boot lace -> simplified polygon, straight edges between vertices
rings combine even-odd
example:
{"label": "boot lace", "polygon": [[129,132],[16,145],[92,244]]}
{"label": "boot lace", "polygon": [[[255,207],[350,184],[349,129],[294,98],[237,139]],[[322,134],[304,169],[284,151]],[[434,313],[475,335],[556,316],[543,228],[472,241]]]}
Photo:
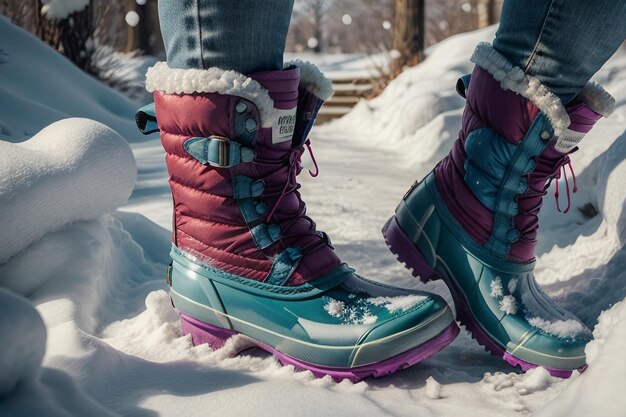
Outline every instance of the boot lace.
{"label": "boot lace", "polygon": [[[577,193],[577,188],[576,177],[571,163],[571,159],[567,158],[567,162],[559,166],[557,171],[555,188],[555,192],[554,194],[556,202],[557,210],[563,213],[567,213],[571,207],[571,203],[569,183],[567,173],[565,166],[568,166],[572,177],[573,182],[573,186],[572,193]],[[567,201],[567,206],[565,210],[561,210],[559,200],[559,181],[562,175],[565,181]],[[561,172],[563,173],[561,176]]]}
{"label": "boot lace", "polygon": [[[316,224],[306,213],[306,205],[302,200],[299,190],[301,186],[297,181],[297,177],[302,170],[301,158],[304,147],[290,149],[284,158],[276,160],[269,160],[257,159],[258,163],[276,167],[259,179],[269,182],[270,176],[280,175],[282,170],[287,170],[287,180],[280,191],[274,192],[266,190],[264,197],[273,197],[278,196],[265,220],[268,224],[273,218],[281,228],[281,238],[282,242],[297,240],[302,240],[304,236],[313,236],[317,238],[303,245],[298,245],[302,253],[310,253],[324,246],[332,247],[327,234],[316,230]],[[299,205],[295,212],[289,214],[285,209],[285,198],[294,192]],[[309,140],[306,144],[315,167],[315,173],[309,170],[310,176],[315,177],[319,174],[319,168],[316,161]],[[293,227],[301,220],[307,221],[306,229]]]}
{"label": "boot lace", "polygon": [[[527,222],[526,226],[518,230],[521,238],[526,241],[532,241],[539,222],[538,216],[542,203],[542,199],[548,192],[552,179],[556,179],[556,189],[554,194],[558,212],[567,213],[571,207],[571,200],[570,193],[577,193],[577,187],[576,178],[569,156],[565,156],[555,163],[556,164],[534,158],[535,164],[535,169],[525,174],[524,177],[528,184],[526,192],[517,196],[516,201],[518,204],[518,215],[531,216],[531,221]],[[559,181],[562,177],[565,182],[567,205],[563,211],[560,204]],[[567,173],[566,167],[568,167],[573,181],[573,186],[571,190]],[[542,183],[543,187],[539,189],[535,188],[534,184]],[[533,179],[536,178],[545,178],[546,181],[541,182]],[[526,200],[532,203],[520,204]],[[524,208],[528,204],[531,206]]]}

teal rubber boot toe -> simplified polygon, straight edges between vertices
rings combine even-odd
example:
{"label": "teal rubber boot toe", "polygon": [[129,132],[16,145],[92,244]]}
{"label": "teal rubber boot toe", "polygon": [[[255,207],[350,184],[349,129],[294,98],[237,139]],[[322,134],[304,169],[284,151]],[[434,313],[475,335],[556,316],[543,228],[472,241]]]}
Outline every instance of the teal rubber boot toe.
{"label": "teal rubber boot toe", "polygon": [[[471,60],[477,64],[472,74],[461,78],[456,89],[467,101],[458,138],[449,153],[424,179],[409,190],[384,228],[384,235],[391,250],[422,280],[443,279],[452,293],[458,320],[467,327],[475,339],[493,353],[523,370],[538,366],[546,367],[553,376],[566,377],[586,367],[585,346],[592,338],[591,331],[571,313],[560,307],[536,283],[534,273],[540,207],[552,181],[557,180],[557,207],[560,211],[558,180],[564,181],[567,201],[564,213],[570,209],[569,191],[577,189],[569,158],[585,135],[601,117],[610,114],[614,99],[596,83],[589,83],[571,103],[564,103],[536,78],[515,67],[489,44],[479,44]],[[566,169],[569,165],[573,184],[570,188]]]}
{"label": "teal rubber boot toe", "polygon": [[537,366],[545,367],[553,376],[569,377],[574,369],[581,370],[585,368],[584,346],[591,340],[591,333],[576,317],[553,302],[536,284],[532,271],[535,263],[523,264],[508,263],[492,257],[465,235],[460,225],[456,224],[438,194],[434,180],[434,174],[430,174],[408,194],[407,198],[398,206],[396,213],[385,226],[383,233],[392,252],[413,271],[413,275],[425,282],[442,279],[450,289],[455,304],[457,321],[464,325],[476,340],[492,353],[501,357],[514,366],[518,366],[524,371]]}
{"label": "teal rubber boot toe", "polygon": [[[341,261],[327,236],[307,214],[306,205],[302,199],[298,177],[302,170],[301,157],[306,148],[310,148],[309,133],[325,100],[332,95],[332,83],[312,64],[297,60],[285,65],[285,69],[245,75],[217,68],[203,70],[171,68],[165,63],[158,63],[147,72],[146,85],[154,94],[155,104],[140,109],[136,118],[138,126],[145,133],[159,130],[166,156],[174,209],[172,227],[172,261],[167,277],[172,303],[181,315],[182,334],[191,336],[193,345],[208,343],[214,350],[223,347],[232,336],[241,335],[231,346],[234,352],[253,345],[270,352],[281,362],[320,376],[328,375],[337,380],[347,378],[355,381],[370,376],[381,376],[420,362],[450,344],[459,332],[451,310],[441,298],[432,294],[395,288],[363,279]],[[342,143],[336,143],[337,151],[341,151]]]}
{"label": "teal rubber boot toe", "polygon": [[382,376],[417,363],[443,349],[458,335],[459,330],[454,321],[453,313],[442,298],[433,294],[396,288],[361,278],[345,265],[312,284],[289,287],[271,285],[228,274],[207,265],[174,247],[171,253],[173,260],[169,276],[171,298],[174,305],[182,314],[183,334],[191,334],[194,344],[208,343],[212,348],[221,348],[232,335],[245,334],[252,344],[274,354],[281,363],[294,365],[298,370],[309,370],[317,376],[329,375],[338,381],[345,378],[356,381],[369,376]]}

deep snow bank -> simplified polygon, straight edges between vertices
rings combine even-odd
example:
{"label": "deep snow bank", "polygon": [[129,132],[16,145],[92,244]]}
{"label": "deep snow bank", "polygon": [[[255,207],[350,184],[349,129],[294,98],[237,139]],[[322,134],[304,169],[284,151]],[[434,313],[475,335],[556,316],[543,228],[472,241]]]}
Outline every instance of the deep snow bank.
{"label": "deep snow bank", "polygon": [[83,117],[96,120],[114,129],[128,140],[146,140],[137,133],[133,118],[137,105],[121,94],[107,87],[94,78],[77,68],[74,64],[27,32],[9,22],[5,17],[0,15],[0,50],[4,53],[0,67],[0,134],[1,140],[19,141],[31,136],[46,126],[58,120],[70,117]]}
{"label": "deep snow bank", "polygon": [[[390,83],[380,96],[368,101],[363,100],[347,115],[332,124],[335,129],[347,129],[370,136],[380,136],[377,146],[386,149],[395,149],[402,148],[402,151],[413,164],[429,162],[423,154],[429,155],[441,148],[447,150],[460,125],[460,115],[464,102],[455,91],[457,78],[470,72],[473,66],[469,60],[477,43],[493,39],[496,28],[492,27],[451,37],[429,49],[428,58],[421,64],[406,70]],[[426,126],[431,122],[435,123],[438,135],[435,135],[434,126]],[[420,139],[416,139],[421,128],[427,131],[419,133]]]}
{"label": "deep snow bank", "polygon": [[[119,221],[107,215],[125,202],[133,189],[136,176],[135,160],[128,143],[115,132],[102,124],[86,119],[67,119],[52,124],[27,141],[17,144],[0,141],[0,297],[0,414],[15,416],[45,415],[50,416],[109,416],[113,415],[90,397],[65,370],[53,369],[56,358],[78,352],[87,353],[93,341],[81,338],[85,331],[91,332],[120,317],[121,312],[138,308],[128,287],[140,286],[147,277],[151,278],[160,264],[146,261],[143,252],[124,230]],[[151,224],[152,231],[145,247],[164,258],[167,252],[160,243],[167,242],[167,234],[159,233],[158,228]],[[136,215],[119,214],[141,237],[144,222]],[[4,288],[29,296],[29,301]],[[72,348],[73,343],[83,346],[82,350]],[[145,296],[140,292],[138,303]]]}
{"label": "deep snow bank", "polygon": [[38,377],[40,365],[45,352],[46,330],[43,321],[38,313],[32,306],[29,301],[0,287],[0,346],[2,346],[2,354],[0,358],[0,397],[7,395],[20,383],[33,381]]}
{"label": "deep snow bank", "polygon": [[0,237],[0,264],[5,263],[9,258],[38,240],[48,233],[59,229],[71,222],[95,219],[123,204],[129,197],[136,180],[136,167],[132,152],[126,141],[114,131],[100,123],[85,119],[67,119],[52,124],[27,141],[17,144],[0,141]]}
{"label": "deep snow bank", "polygon": [[[626,360],[623,353],[626,342],[626,301],[621,301],[609,310],[602,313],[599,318],[598,324],[594,330],[594,340],[588,344],[585,350],[589,365],[588,370],[572,382],[557,398],[538,413],[538,417],[566,416],[570,417],[607,416],[624,416],[626,403],[623,399],[624,379],[626,367]],[[626,280],[626,274],[621,274],[618,279]]]}
{"label": "deep snow bank", "polygon": [[[7,263],[0,266],[0,285],[27,289],[30,301],[38,308],[26,305],[19,309],[7,304],[0,291],[0,322],[3,372],[0,376],[0,382],[4,383],[6,379],[4,359],[25,363],[27,371],[8,394],[0,397],[0,415],[16,417],[45,416],[55,417],[114,416],[116,410],[132,408],[118,394],[122,392],[135,399],[137,387],[132,381],[148,377],[140,372],[142,360],[136,361],[113,349],[93,335],[99,329],[128,315],[139,314],[146,293],[163,287],[162,272],[165,266],[152,258],[166,259],[168,234],[138,215],[119,213],[114,218],[107,214],[97,220],[70,224],[59,231],[48,234]],[[48,335],[42,369],[38,365],[41,358],[28,352],[39,346],[43,355],[44,342],[37,340],[43,332],[25,319],[35,314],[38,318],[37,310],[44,320]],[[94,400],[99,394],[117,392],[115,404],[107,404]],[[151,230],[141,248],[126,230],[131,230],[139,236],[146,235],[146,229]],[[147,365],[152,371],[150,377],[156,381],[159,371]],[[6,355],[19,349],[19,354]]]}

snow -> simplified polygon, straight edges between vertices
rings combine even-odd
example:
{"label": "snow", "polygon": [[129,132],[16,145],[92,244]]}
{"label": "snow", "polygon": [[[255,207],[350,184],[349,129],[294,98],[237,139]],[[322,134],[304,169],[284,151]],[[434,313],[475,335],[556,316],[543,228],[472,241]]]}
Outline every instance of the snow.
{"label": "snow", "polygon": [[114,210],[126,201],[130,195],[136,180],[136,169],[133,154],[127,142],[114,131],[100,123],[91,120],[74,118],[53,123],[28,140],[18,144],[0,141],[0,234],[3,238],[0,242],[0,264],[4,263],[11,257],[40,239],[48,233],[59,230],[71,222],[96,219],[105,214]]}
{"label": "snow", "polygon": [[[348,305],[345,302],[328,297],[329,299],[323,309],[331,316],[341,320],[344,325],[357,326],[365,324],[371,324],[376,322],[377,316],[372,314],[369,308],[369,300],[361,299],[356,299],[355,302]],[[314,323],[307,323],[309,327],[314,326]]]}
{"label": "snow", "polygon": [[57,52],[12,24],[4,17],[0,15],[0,47],[6,55],[6,63],[1,65],[0,100],[0,136],[12,142],[21,141],[30,137],[53,122],[70,117],[82,117],[96,120],[112,128],[128,140],[146,140],[137,135],[134,119],[127,116],[136,110],[137,105],[116,91],[109,88],[87,74],[77,70],[75,65]]}
{"label": "snow", "polygon": [[129,11],[125,16],[125,20],[128,25],[132,27],[136,27],[139,22],[140,18],[138,13],[134,11]]}
{"label": "snow", "polygon": [[[623,416],[626,408],[626,402],[623,397],[626,362],[623,353],[626,342],[626,301],[621,301],[602,313],[593,332],[594,340],[587,345],[585,351],[588,361],[589,367],[584,373],[569,384],[557,398],[536,415],[542,417],[560,416],[585,417],[592,415],[615,416]],[[626,278],[623,273],[613,278],[622,279]]]}
{"label": "snow", "polygon": [[[0,359],[0,397],[10,393],[21,382],[33,380],[38,376],[39,368],[45,352],[46,330],[43,321],[38,313],[32,306],[29,301],[7,290],[0,288],[0,344],[3,350]],[[23,329],[18,333],[14,332],[15,328]]]}
{"label": "snow", "polygon": [[564,383],[557,378],[552,377],[546,369],[541,367],[531,369],[523,375],[512,373],[505,373],[497,372],[493,374],[487,372],[482,381],[483,383],[491,386],[496,391],[501,391],[510,388],[516,391],[519,395],[524,396],[529,395],[535,392],[547,390],[552,384]]}
{"label": "snow", "polygon": [[328,313],[330,315],[337,318],[342,316],[344,314],[345,308],[345,304],[341,301],[333,299],[330,299],[324,307],[324,308]]}
{"label": "snow", "polygon": [[431,399],[437,399],[441,398],[441,385],[431,376],[426,379],[426,396]]}
{"label": "snow", "polygon": [[375,323],[378,317],[371,314],[367,314],[363,317],[362,322],[362,324],[366,325]]}
{"label": "snow", "polygon": [[500,301],[500,310],[506,313],[507,314],[516,314],[518,309],[518,305],[516,299],[511,295],[505,295]]}
{"label": "snow", "polygon": [[371,298],[367,300],[374,305],[385,307],[390,313],[394,313],[398,311],[405,311],[410,309],[425,301],[427,297],[420,295],[408,295],[404,296],[386,297],[381,297]]}
{"label": "snow", "polygon": [[299,53],[287,52],[284,55],[284,61],[302,60],[311,62],[321,69],[326,77],[333,80],[367,79],[374,78],[380,74],[380,69],[386,68],[389,62],[390,58],[387,54],[382,53],[373,55],[369,55],[365,53],[335,54],[306,52]]}
{"label": "snow", "polygon": [[[496,277],[490,284],[490,296],[498,300],[500,305],[499,309],[507,314],[516,314],[518,309],[518,305],[516,299],[511,295],[504,295],[504,288],[500,277]],[[510,288],[515,289],[517,282],[516,280],[511,280],[507,285],[507,287],[511,293],[513,292]]]}
{"label": "snow", "polygon": [[[595,77],[617,98],[617,110],[587,135],[573,159],[580,191],[571,199],[575,209],[591,203],[598,214],[590,218],[576,209],[565,215],[556,212],[553,200],[548,197],[542,210],[537,280],[556,300],[594,330],[595,340],[588,344],[589,369],[569,380],[552,379],[542,368],[519,375],[500,359],[489,355],[464,332],[442,352],[418,365],[388,377],[355,384],[315,378],[308,372],[298,373],[256,349],[237,356],[233,354],[250,343],[243,335],[230,340],[223,349],[213,352],[206,345],[193,348],[188,337],[181,337],[179,321],[171,308],[163,279],[170,243],[171,202],[162,152],[156,136],[141,137],[133,127],[134,103],[81,72],[61,56],[0,17],[0,48],[5,54],[0,85],[0,126],[3,187],[20,190],[14,197],[39,204],[39,213],[24,216],[0,193],[0,215],[32,223],[32,235],[23,248],[1,234],[5,256],[0,267],[0,325],[2,388],[11,391],[0,398],[0,416],[98,416],[129,415],[191,416],[207,414],[271,416],[423,416],[511,416],[534,413],[540,416],[623,416],[626,333],[626,265],[623,179],[626,175],[626,54],[621,50]],[[437,292],[451,302],[450,295],[442,282],[423,284],[411,277],[387,250],[380,236],[380,228],[408,187],[431,168],[447,152],[459,126],[463,102],[454,92],[456,78],[470,71],[469,58],[477,42],[492,39],[494,27],[445,40],[430,51],[430,58],[418,67],[405,71],[378,99],[362,102],[350,115],[316,129],[312,139],[321,171],[317,179],[303,177],[302,193],[309,206],[308,214],[330,235],[341,257],[368,277],[395,285]],[[129,201],[124,203],[118,172],[124,154],[118,137],[96,124],[84,125],[85,154],[74,153],[64,142],[36,143],[34,135],[49,124],[70,117],[91,118],[112,128],[130,143],[139,173]],[[95,190],[103,190],[113,201],[107,206],[88,206],[76,211],[44,193],[47,183],[72,201],[97,199]],[[85,170],[63,171],[65,156],[80,168],[81,162],[116,160],[115,165],[93,177]],[[19,175],[33,158],[35,166],[67,172],[59,177]],[[73,120],[63,130],[69,141],[82,121]],[[36,159],[28,150],[45,149],[51,155]],[[55,223],[46,219],[50,213],[66,215]],[[41,137],[59,136],[58,125]],[[104,155],[88,152],[93,141]],[[106,145],[91,137],[110,138]],[[31,227],[8,225],[2,220],[1,228]],[[46,325],[43,333],[36,311]],[[18,178],[26,178],[29,185],[20,185]],[[28,298],[7,294],[6,289]],[[43,194],[30,192],[40,186]]]}
{"label": "snow", "polygon": [[534,392],[543,390],[549,387],[553,380],[548,371],[544,368],[536,368],[528,371],[526,377],[521,381],[514,385],[515,387],[521,395],[528,395]]}
{"label": "snow", "polygon": [[579,321],[571,319],[566,320],[548,321],[539,317],[532,317],[527,320],[531,325],[549,334],[562,338],[573,338],[588,331]]}
{"label": "snow", "polygon": [[89,4],[89,0],[42,0],[42,5],[41,14],[51,20],[63,20],[73,13],[81,11]]}
{"label": "snow", "polygon": [[98,79],[120,92],[132,100],[142,104],[152,99],[152,94],[145,89],[145,76],[147,69],[158,61],[156,57],[145,55],[139,55],[139,51],[123,52],[118,51],[107,45],[96,44],[93,49],[93,54],[90,58]]}
{"label": "snow", "polygon": [[503,295],[503,288],[501,280],[501,278],[497,277],[490,283],[490,296],[495,297],[502,297]]}

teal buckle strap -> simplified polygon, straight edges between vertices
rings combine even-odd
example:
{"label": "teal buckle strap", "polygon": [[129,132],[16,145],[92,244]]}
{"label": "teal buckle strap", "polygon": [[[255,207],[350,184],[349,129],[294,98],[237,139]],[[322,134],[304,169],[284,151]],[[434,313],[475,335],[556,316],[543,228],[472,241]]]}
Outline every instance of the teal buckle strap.
{"label": "teal buckle strap", "polygon": [[271,269],[267,277],[264,282],[268,284],[280,286],[285,284],[295,270],[302,256],[302,254],[298,248],[290,247],[274,257]]}
{"label": "teal buckle strap", "polygon": [[238,200],[238,204],[244,218],[244,219],[248,225],[256,223],[265,217],[269,211],[269,209],[265,203],[258,201],[254,198],[246,198]]}
{"label": "teal buckle strap", "polygon": [[516,151],[504,177],[504,180],[498,192],[494,214],[494,221],[491,235],[484,247],[503,257],[508,255],[511,245],[519,239],[520,234],[513,224],[513,219],[518,211],[516,196],[526,191],[528,185],[524,177],[534,165],[530,160],[535,156],[541,154],[548,145],[553,135],[553,131],[550,121],[542,111],[532,124]]}
{"label": "teal buckle strap", "polygon": [[187,153],[203,164],[221,168],[229,168],[240,163],[251,162],[256,156],[255,152],[249,148],[243,147],[237,142],[233,141],[228,138],[214,135],[207,137],[193,137],[185,141],[183,146]]}
{"label": "teal buckle strap", "polygon": [[136,113],[135,118],[136,124],[139,130],[145,135],[146,135],[160,131],[157,120],[156,115],[154,103],[150,103],[140,108]]}
{"label": "teal buckle strap", "polygon": [[[233,190],[233,197],[237,200],[243,215],[248,225],[259,220],[264,217],[268,207],[263,203],[256,204],[254,198],[261,196],[264,191],[264,182],[261,180],[257,180],[241,175],[232,178]],[[250,228],[250,232],[258,248],[262,250],[267,248],[280,239],[281,231],[280,226],[276,224],[268,224],[262,223]]]}
{"label": "teal buckle strap", "polygon": [[251,228],[250,231],[255,242],[258,248],[262,250],[270,246],[280,239],[281,234],[281,230],[279,224],[260,224],[256,226]]}
{"label": "teal buckle strap", "polygon": [[254,180],[251,178],[242,175],[238,175],[232,179],[233,187],[233,197],[238,200],[246,198],[258,197],[263,194],[264,188],[264,182],[261,180]]}

